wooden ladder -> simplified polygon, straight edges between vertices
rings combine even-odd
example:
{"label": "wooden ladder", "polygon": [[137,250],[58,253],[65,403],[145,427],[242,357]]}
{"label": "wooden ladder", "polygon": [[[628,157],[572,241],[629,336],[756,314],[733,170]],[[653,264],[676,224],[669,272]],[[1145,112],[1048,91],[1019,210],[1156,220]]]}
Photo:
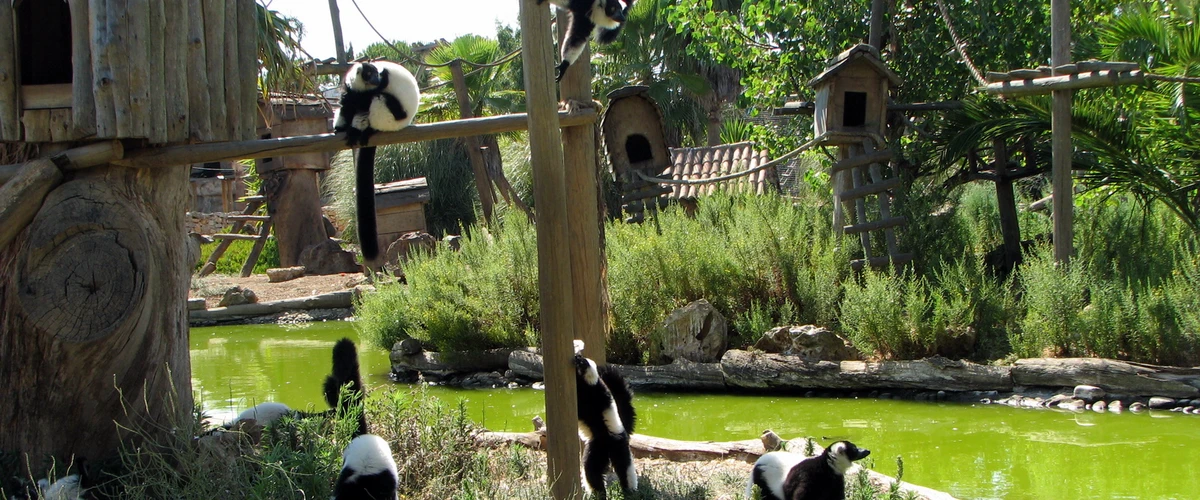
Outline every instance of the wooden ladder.
{"label": "wooden ladder", "polygon": [[[212,236],[220,242],[199,272],[201,278],[215,271],[217,262],[234,240],[254,240],[255,244],[252,249],[241,269],[240,276],[245,277],[250,276],[264,247],[270,233],[272,225],[271,217],[267,215],[255,215],[264,204],[265,196],[250,196],[245,198],[246,207],[241,215],[228,216],[227,220],[235,221],[229,233],[217,234]],[[240,234],[246,223],[262,223],[257,235]]]}
{"label": "wooden ladder", "polygon": [[[854,202],[854,223],[841,227],[843,234],[850,235],[858,234],[864,253],[864,258],[851,260],[852,269],[861,270],[866,264],[876,269],[890,265],[901,266],[913,261],[913,253],[899,253],[895,229],[906,224],[906,216],[892,216],[889,191],[901,186],[902,181],[894,172],[892,177],[884,179],[882,165],[892,158],[892,153],[886,149],[876,150],[872,141],[864,140],[861,145],[849,145],[850,156],[834,164],[831,170],[831,176],[844,171],[850,175],[853,188],[834,195],[834,203]],[[888,255],[872,256],[871,233],[883,232]],[[868,220],[867,197],[876,196],[879,208],[879,218],[873,221]]]}

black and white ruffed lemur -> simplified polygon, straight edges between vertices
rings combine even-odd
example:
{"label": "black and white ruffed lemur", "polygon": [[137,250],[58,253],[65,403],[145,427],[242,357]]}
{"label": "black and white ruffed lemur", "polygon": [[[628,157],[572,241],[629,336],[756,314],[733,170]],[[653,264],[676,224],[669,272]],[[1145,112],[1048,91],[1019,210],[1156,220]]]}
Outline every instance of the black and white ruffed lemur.
{"label": "black and white ruffed lemur", "polygon": [[583,464],[585,479],[585,488],[590,489],[599,499],[607,498],[604,478],[607,468],[611,465],[623,490],[629,493],[638,489],[638,481],[630,446],[630,436],[634,430],[636,414],[632,404],[633,393],[621,375],[611,366],[598,367],[594,361],[582,356],[583,342],[576,339],[574,362],[576,372],[579,430],[585,441]]}
{"label": "black and white ruffed lemur", "polygon": [[[560,81],[569,66],[578,60],[590,38],[595,38],[599,43],[608,44],[615,41],[634,1],[626,0],[623,7],[620,0],[550,0],[551,3],[569,11],[569,26],[561,50],[562,61],[557,67],[556,81]],[[539,5],[547,0],[539,0]],[[562,25],[560,20],[560,30]]]}

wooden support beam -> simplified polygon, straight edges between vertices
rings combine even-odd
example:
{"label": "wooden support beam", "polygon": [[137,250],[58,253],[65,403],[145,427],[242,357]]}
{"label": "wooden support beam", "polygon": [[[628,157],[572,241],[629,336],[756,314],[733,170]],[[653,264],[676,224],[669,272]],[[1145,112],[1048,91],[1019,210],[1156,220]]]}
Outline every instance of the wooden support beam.
{"label": "wooden support beam", "polygon": [[[490,226],[493,221],[493,214],[494,200],[491,188],[492,184],[487,172],[478,137],[470,136],[462,138],[465,143],[475,180],[485,224]],[[462,119],[469,119],[474,117],[463,70],[460,60],[451,61],[449,68],[452,76],[452,83]]]}
{"label": "wooden support beam", "polygon": [[150,0],[148,11],[148,28],[145,33],[146,59],[149,70],[145,78],[150,89],[146,106],[147,137],[151,143],[160,144],[168,142],[168,124],[167,83],[168,77],[165,70],[167,44],[172,34],[166,31],[167,19],[166,4],[165,0]]}
{"label": "wooden support beam", "polygon": [[897,216],[891,218],[851,225],[843,226],[843,234],[855,234],[898,226],[906,224],[907,219],[903,216]]}
{"label": "wooden support beam", "polygon": [[239,129],[242,134],[237,140],[249,140],[257,137],[257,128],[259,90],[258,84],[257,15],[257,2],[253,0],[237,0],[238,16],[237,44],[239,48],[238,59],[238,78],[242,81],[239,98],[242,112],[240,116],[241,124]]}
{"label": "wooden support beam", "polygon": [[985,87],[988,92],[1010,96],[1019,96],[1045,94],[1058,90],[1070,90],[1101,87],[1107,87],[1131,84],[1139,84],[1145,81],[1145,76],[1142,71],[1138,70],[1123,72],[1108,70],[1076,73],[1019,80],[1013,80],[991,83]]}
{"label": "wooden support beam", "polygon": [[547,467],[548,489],[555,500],[580,499],[582,491],[580,476],[580,450],[578,437],[575,374],[572,366],[574,329],[573,302],[563,298],[572,297],[572,279],[563,155],[555,89],[550,70],[555,67],[549,9],[535,0],[519,0],[523,71],[525,82],[531,162],[533,171],[535,200],[538,212],[537,233],[540,322],[546,373]]}
{"label": "wooden support beam", "polygon": [[[599,215],[598,206],[599,166],[596,156],[596,132],[593,124],[562,129],[562,138],[565,166],[566,196],[571,202],[567,204],[567,219],[570,230],[570,251],[574,324],[576,337],[585,342],[584,355],[600,365],[606,364],[606,327],[608,314],[607,305],[603,301],[605,285],[603,281],[600,234],[604,222]],[[586,106],[592,105],[592,79],[589,47],[585,46],[583,52],[561,80],[560,91],[563,101]],[[566,19],[569,15],[565,9],[557,8],[558,19]],[[565,30],[559,30],[564,37]]]}
{"label": "wooden support beam", "polygon": [[[122,157],[124,151],[121,141],[113,141],[99,142],[61,152],[53,156],[58,163],[63,165],[62,169],[66,171],[79,170],[109,163]],[[14,164],[10,165],[0,165],[0,184],[7,182],[18,173],[24,164]]]}
{"label": "wooden support beam", "polygon": [[233,221],[242,221],[251,222],[249,221],[263,222],[271,220],[271,216],[247,215],[232,215],[224,217],[226,220]]}
{"label": "wooden support beam", "polygon": [[101,138],[118,138],[113,94],[114,90],[114,77],[109,55],[114,50],[113,36],[108,21],[108,0],[89,0],[89,27],[91,34],[90,40],[92,81],[95,104],[96,134]]}
{"label": "wooden support beam", "polygon": [[[1063,265],[1069,263],[1073,250],[1073,184],[1071,170],[1072,163],[1071,114],[1073,95],[1072,90],[1054,90],[1052,97],[1052,180],[1053,206],[1052,217],[1055,260]],[[1069,0],[1051,0],[1052,49],[1051,62],[1056,67],[1069,63],[1071,54],[1071,33]]]}
{"label": "wooden support beam", "polygon": [[206,111],[210,117],[212,140],[223,141],[228,140],[230,136],[227,124],[226,91],[225,84],[225,44],[229,41],[225,39],[226,0],[202,0],[205,53],[206,58],[204,67],[208,73],[208,97],[211,105]]}
{"label": "wooden support beam", "polygon": [[[320,134],[307,136],[159,147],[127,151],[124,159],[114,162],[118,165],[141,168],[148,168],[277,156],[292,154],[319,152],[335,152],[346,148],[344,136],[339,134]],[[511,114],[465,120],[455,120],[426,124],[415,124],[396,132],[380,132],[372,136],[369,145],[374,146],[527,130],[530,122],[527,114]],[[575,126],[594,122],[597,118],[596,110],[586,109],[571,113],[559,113],[559,121],[562,126]]]}
{"label": "wooden support beam", "polygon": [[72,137],[79,138],[91,136],[96,133],[95,118],[95,103],[93,91],[91,49],[90,17],[88,0],[69,0],[71,19],[73,79],[72,84]]}
{"label": "wooden support beam", "polygon": [[257,241],[261,239],[261,236],[257,235],[237,234],[215,234],[211,237],[217,240],[234,240],[253,241]]}
{"label": "wooden support beam", "polygon": [[838,173],[851,168],[865,166],[874,163],[886,162],[892,158],[892,153],[888,150],[882,150],[873,152],[868,154],[856,156],[841,160],[832,165],[830,169],[831,174]]}
{"label": "wooden support beam", "polygon": [[19,75],[17,71],[18,65],[18,57],[16,47],[15,10],[12,2],[0,1],[0,140],[7,141],[18,141],[22,140],[20,116],[20,102],[18,98]]}
{"label": "wooden support beam", "polygon": [[258,237],[240,271],[240,276],[244,278],[250,276],[269,237],[272,225],[269,219],[262,224]]}
{"label": "wooden support beam", "polygon": [[13,180],[0,187],[0,249],[5,248],[33,219],[39,210],[46,196],[62,179],[62,173],[54,161],[48,158],[40,158],[27,163]]}
{"label": "wooden support beam", "polygon": [[841,196],[843,201],[848,201],[855,200],[870,195],[882,193],[900,186],[903,182],[898,178],[890,178],[882,181],[869,184],[843,192]]}
{"label": "wooden support beam", "polygon": [[24,85],[20,87],[22,110],[43,109],[71,108],[73,101],[73,89],[71,84],[48,84],[44,85]]}
{"label": "wooden support beam", "polygon": [[997,200],[998,214],[1003,244],[1006,266],[1013,266],[1021,256],[1020,241],[1020,228],[1013,183],[1008,171],[1009,151],[1007,140],[998,138],[993,140],[994,163],[997,176],[997,180],[995,184]]}

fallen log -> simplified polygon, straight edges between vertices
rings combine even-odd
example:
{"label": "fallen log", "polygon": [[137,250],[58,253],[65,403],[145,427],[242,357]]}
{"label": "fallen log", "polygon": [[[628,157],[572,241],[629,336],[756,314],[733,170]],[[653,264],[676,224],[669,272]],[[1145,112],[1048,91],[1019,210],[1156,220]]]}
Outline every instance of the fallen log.
{"label": "fallen log", "polygon": [[405,354],[399,350],[393,350],[390,356],[393,372],[413,371],[442,376],[461,373],[485,372],[498,371],[502,372],[507,368],[511,353],[517,351],[511,348],[501,348],[481,351],[472,351],[450,352],[445,353],[424,351],[413,354]]}
{"label": "fallen log", "polygon": [[725,377],[725,382],[730,388],[804,390],[815,389],[850,390],[883,389],[907,389],[961,391],[986,390],[1012,390],[1011,367],[981,365],[968,362],[936,358],[912,361],[892,361],[874,362],[852,361],[807,363],[801,357],[730,349],[723,355],[720,365]]}
{"label": "fallen log", "polygon": [[1165,396],[1175,398],[1194,398],[1200,395],[1200,368],[1169,367],[1105,359],[1085,358],[1037,358],[1018,360],[1012,370],[1013,382],[1017,385],[1029,386],[1070,387],[1081,384],[1099,386],[1109,393],[1135,396]]}
{"label": "fallen log", "polygon": [[293,299],[286,299],[224,307],[220,307],[204,310],[194,310],[189,312],[189,321],[217,322],[232,321],[296,310],[348,308],[353,306],[353,291],[347,290]]}
{"label": "fallen log", "polygon": [[[632,434],[629,447],[637,459],[661,459],[678,462],[734,459],[752,463],[765,453],[763,441],[758,439],[724,442],[675,440],[637,434]],[[539,451],[545,451],[546,436],[544,431],[528,432],[481,432],[475,435],[476,444],[483,447],[496,448],[517,444]],[[875,486],[886,489],[897,482],[901,494],[913,493],[917,498],[932,500],[954,500],[952,496],[947,493],[901,481],[855,464],[850,471],[852,475],[864,470]],[[784,449],[802,454],[807,446],[807,437],[789,441]],[[811,446],[814,454],[820,454],[824,449],[814,442]]]}
{"label": "fallen log", "polygon": [[[634,389],[642,389],[672,391],[716,391],[726,389],[725,379],[719,363],[698,363],[680,359],[668,365],[624,365],[612,364]],[[543,380],[543,363],[540,354],[526,350],[515,351],[509,356],[508,367],[520,376],[535,380]]]}

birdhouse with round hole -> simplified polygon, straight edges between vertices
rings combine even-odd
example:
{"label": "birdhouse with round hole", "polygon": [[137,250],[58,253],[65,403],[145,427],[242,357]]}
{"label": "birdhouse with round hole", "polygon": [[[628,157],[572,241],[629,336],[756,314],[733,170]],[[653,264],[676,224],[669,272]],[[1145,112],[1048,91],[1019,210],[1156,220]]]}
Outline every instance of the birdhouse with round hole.
{"label": "birdhouse with round hole", "polygon": [[647,95],[648,86],[628,86],[608,93],[609,104],[602,121],[601,128],[615,180],[622,194],[621,203],[627,215],[627,222],[640,222],[643,218],[644,200],[657,198],[671,189],[642,179],[642,176],[656,177],[671,165],[671,157],[666,143],[661,112],[657,103]]}
{"label": "birdhouse with round hole", "polygon": [[808,83],[817,91],[814,115],[814,131],[817,137],[827,133],[827,143],[837,143],[839,133],[846,133],[846,142],[860,142],[854,135],[866,133],[882,135],[886,121],[886,110],[889,90],[903,82],[881,59],[876,48],[866,44],[859,44],[843,52],[834,58],[823,72]]}

